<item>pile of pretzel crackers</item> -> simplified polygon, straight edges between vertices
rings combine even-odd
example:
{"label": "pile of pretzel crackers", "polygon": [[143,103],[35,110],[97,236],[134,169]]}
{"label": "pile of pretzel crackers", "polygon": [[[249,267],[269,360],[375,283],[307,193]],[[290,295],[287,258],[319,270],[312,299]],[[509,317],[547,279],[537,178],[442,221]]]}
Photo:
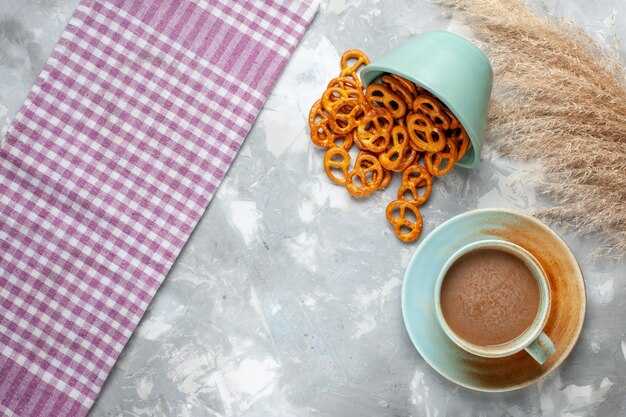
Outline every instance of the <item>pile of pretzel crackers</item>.
{"label": "pile of pretzel crackers", "polygon": [[[428,199],[432,190],[433,177],[447,174],[472,145],[466,132],[452,112],[436,97],[423,88],[396,74],[384,74],[377,83],[373,83],[364,90],[357,72],[363,66],[369,64],[369,59],[363,52],[353,49],[345,52],[341,58],[341,71],[338,77],[331,80],[321,98],[314,103],[309,114],[310,138],[315,145],[327,149],[324,155],[324,170],[333,182],[346,188],[349,194],[355,197],[365,197],[389,185],[395,171],[403,177],[395,199],[386,208],[386,215],[398,238],[405,242],[412,242],[418,239],[422,230],[422,217],[419,209]],[[353,164],[350,152],[354,144],[359,149]]]}

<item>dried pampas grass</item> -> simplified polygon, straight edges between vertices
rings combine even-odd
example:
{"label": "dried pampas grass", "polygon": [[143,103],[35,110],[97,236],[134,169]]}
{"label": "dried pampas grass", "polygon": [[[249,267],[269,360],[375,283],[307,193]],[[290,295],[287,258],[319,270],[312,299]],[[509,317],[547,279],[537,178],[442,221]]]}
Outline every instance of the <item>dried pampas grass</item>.
{"label": "dried pampas grass", "polygon": [[540,161],[544,175],[537,189],[553,198],[555,206],[537,212],[541,216],[573,228],[582,235],[597,234],[603,240],[595,254],[622,258],[626,252],[626,73],[617,47],[606,51],[572,22],[550,21],[540,17],[520,0],[441,0],[443,4],[462,12],[491,60],[495,74],[495,98],[491,104],[488,138],[503,154],[522,159]]}

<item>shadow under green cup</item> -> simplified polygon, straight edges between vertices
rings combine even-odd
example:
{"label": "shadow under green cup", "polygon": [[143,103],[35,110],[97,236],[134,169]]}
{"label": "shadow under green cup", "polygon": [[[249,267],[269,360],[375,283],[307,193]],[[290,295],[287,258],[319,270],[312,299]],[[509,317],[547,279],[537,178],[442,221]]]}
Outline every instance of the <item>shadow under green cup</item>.
{"label": "shadow under green cup", "polygon": [[471,139],[472,147],[457,164],[466,168],[476,168],[479,164],[487,118],[489,99],[491,94],[493,81],[493,70],[486,55],[470,41],[454,33],[443,31],[432,31],[417,35],[365,67],[361,72],[361,77],[365,87],[376,81],[386,73],[394,73],[410,80],[426,89],[436,96],[449,108],[462,124]]}

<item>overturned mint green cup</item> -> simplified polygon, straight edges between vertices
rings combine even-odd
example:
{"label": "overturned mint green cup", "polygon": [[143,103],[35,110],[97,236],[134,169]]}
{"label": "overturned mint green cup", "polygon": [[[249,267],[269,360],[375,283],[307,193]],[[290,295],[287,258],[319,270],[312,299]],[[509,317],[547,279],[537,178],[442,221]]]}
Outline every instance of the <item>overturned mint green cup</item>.
{"label": "overturned mint green cup", "polygon": [[471,139],[472,147],[456,165],[468,168],[475,168],[479,165],[487,118],[489,99],[491,94],[493,81],[493,70],[486,55],[475,45],[461,36],[445,31],[433,31],[423,33],[412,38],[364,68],[361,73],[362,81],[366,87],[386,73],[393,73],[406,78],[423,87],[439,98],[449,108],[462,124]]}

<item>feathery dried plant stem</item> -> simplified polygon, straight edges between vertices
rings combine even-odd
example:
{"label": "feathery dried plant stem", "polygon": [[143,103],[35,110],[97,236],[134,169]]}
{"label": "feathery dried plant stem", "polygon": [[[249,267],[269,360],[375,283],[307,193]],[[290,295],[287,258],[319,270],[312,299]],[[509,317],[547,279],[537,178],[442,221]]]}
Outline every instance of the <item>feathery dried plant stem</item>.
{"label": "feathery dried plant stem", "polygon": [[555,205],[539,211],[538,215],[573,228],[582,235],[598,233],[603,239],[595,254],[621,258],[626,254],[626,72],[617,47],[605,50],[572,22],[548,20],[538,16],[520,0],[439,0],[442,4],[463,13],[494,65],[496,98],[492,101],[487,136],[501,153],[515,158],[540,161],[544,174],[538,190],[552,197]]}

